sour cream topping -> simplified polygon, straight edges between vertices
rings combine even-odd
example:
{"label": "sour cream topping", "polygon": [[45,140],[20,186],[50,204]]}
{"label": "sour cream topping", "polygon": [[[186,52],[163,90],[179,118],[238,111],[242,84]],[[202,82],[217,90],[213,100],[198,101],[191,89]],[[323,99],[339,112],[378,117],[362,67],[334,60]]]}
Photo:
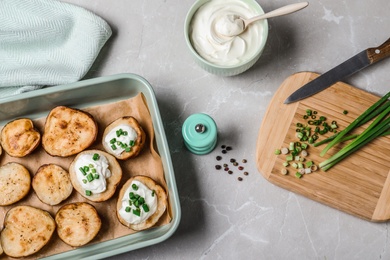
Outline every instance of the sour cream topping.
{"label": "sour cream topping", "polygon": [[135,130],[130,126],[125,124],[121,124],[113,128],[106,136],[104,140],[104,141],[110,149],[111,152],[117,155],[119,155],[126,150],[126,145],[130,150],[138,136]]}
{"label": "sour cream topping", "polygon": [[[243,23],[236,17],[250,18],[259,14],[255,9],[244,2],[239,0],[211,0],[200,7],[193,17],[190,30],[190,38],[193,46],[199,55],[208,61],[217,65],[230,66],[242,63],[255,56],[262,41],[263,28],[263,22],[257,22],[252,24],[244,31],[240,34],[238,32],[243,30]],[[228,35],[234,35],[237,34],[239,35],[231,37]]]}
{"label": "sour cream topping", "polygon": [[[111,176],[111,171],[109,170],[109,166],[107,158],[103,155],[99,154],[98,158],[95,161],[93,158],[93,154],[81,154],[75,163],[75,167],[76,175],[77,179],[81,186],[84,190],[92,192],[92,194],[98,194],[104,192],[107,188],[107,184],[106,179]],[[79,170],[82,168],[84,170]]]}
{"label": "sour cream topping", "polygon": [[[120,216],[127,222],[131,224],[139,224],[147,219],[156,212],[157,208],[157,194],[152,190],[151,190],[145,185],[143,183],[136,180],[133,180],[130,185],[125,192],[123,198],[121,199],[122,205],[119,211]],[[139,198],[143,198],[143,202],[142,205],[137,206],[135,202],[136,200],[140,200]],[[146,212],[143,204],[145,204],[148,211]],[[135,199],[134,196],[138,198],[139,199]]]}

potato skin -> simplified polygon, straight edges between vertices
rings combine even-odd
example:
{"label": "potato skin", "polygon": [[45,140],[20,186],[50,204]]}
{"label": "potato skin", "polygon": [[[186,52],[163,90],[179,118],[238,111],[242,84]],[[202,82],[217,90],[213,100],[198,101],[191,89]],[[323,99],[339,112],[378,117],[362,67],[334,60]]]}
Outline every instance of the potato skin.
{"label": "potato skin", "polygon": [[[104,149],[115,157],[120,160],[125,160],[130,158],[135,157],[140,153],[143,148],[145,144],[146,139],[146,135],[143,129],[139,123],[134,117],[130,116],[125,116],[120,118],[119,118],[114,121],[107,126],[103,134],[102,142]],[[136,131],[137,135],[137,139],[135,140],[135,144],[128,153],[125,151],[118,155],[114,153],[112,153],[110,148],[110,144],[108,144],[104,141],[106,136],[108,135],[111,130],[117,126],[121,125],[122,124],[128,125],[131,127]]]}
{"label": "potato skin", "polygon": [[56,214],[55,220],[57,227],[57,232],[60,238],[67,244],[71,246],[76,247],[84,245],[90,242],[98,233],[101,227],[102,222],[95,208],[91,204],[83,202],[75,202],[77,203],[72,203],[62,206]]}
{"label": "potato skin", "polygon": [[29,193],[31,185],[31,176],[28,170],[22,165],[18,163],[14,162],[10,162],[0,167],[0,206],[10,205],[17,202],[25,197]]}
{"label": "potato skin", "polygon": [[33,123],[31,119],[25,118],[21,118],[9,122],[4,126],[1,132],[1,137],[0,141],[3,148],[10,156],[15,157],[23,157],[29,154],[33,151],[39,146],[41,139],[41,135],[39,131],[35,128]]}
{"label": "potato skin", "polygon": [[47,244],[51,238],[55,230],[56,225],[54,220],[48,212],[31,206],[17,206],[8,211],[5,217],[4,224],[4,228],[1,233],[0,238],[4,253],[12,257],[22,257],[31,255],[37,252]]}
{"label": "potato skin", "polygon": [[53,156],[66,157],[77,154],[90,146],[96,140],[98,132],[98,126],[92,115],[84,111],[64,106],[58,106],[52,109],[46,119],[44,127],[44,132],[42,138],[42,145],[47,153]]}
{"label": "potato skin", "polygon": [[38,198],[44,203],[51,205],[57,205],[69,197],[73,191],[73,187],[70,178],[69,174],[66,170],[59,166],[54,164],[45,164],[40,167],[37,172],[34,176],[32,182],[32,186]]}
{"label": "potato skin", "polygon": [[[72,162],[69,167],[69,171],[72,184],[75,190],[81,195],[90,201],[99,202],[105,201],[111,198],[115,193],[116,189],[119,184],[122,177],[122,171],[121,167],[115,158],[115,157],[105,152],[98,150],[87,150],[78,154]],[[95,153],[97,153],[100,155],[104,155],[107,159],[109,164],[109,168],[111,172],[111,176],[107,179],[107,189],[103,193],[97,194],[93,194],[90,196],[85,195],[85,191],[79,182],[76,173],[75,164],[79,157],[84,154],[90,154],[91,156]]]}
{"label": "potato skin", "polygon": [[[156,224],[165,211],[167,207],[168,202],[167,201],[167,195],[164,189],[159,185],[155,181],[149,177],[145,176],[136,176],[129,179],[123,186],[120,191],[117,201],[117,216],[119,220],[123,225],[132,229],[136,231],[144,230],[150,228]],[[133,180],[137,180],[137,181],[141,182],[151,190],[154,190],[157,197],[157,208],[156,212],[143,222],[136,224],[132,224],[127,222],[120,216],[119,211],[122,205],[122,199],[125,195],[126,191],[131,184]]]}

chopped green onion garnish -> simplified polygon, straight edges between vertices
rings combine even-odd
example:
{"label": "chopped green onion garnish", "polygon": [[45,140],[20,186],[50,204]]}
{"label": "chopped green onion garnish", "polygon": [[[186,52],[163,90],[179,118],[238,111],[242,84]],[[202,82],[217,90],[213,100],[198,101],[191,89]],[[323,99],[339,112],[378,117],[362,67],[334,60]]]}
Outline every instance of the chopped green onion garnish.
{"label": "chopped green onion garnish", "polygon": [[129,206],[125,208],[125,210],[126,212],[130,212],[131,210],[131,208]]}
{"label": "chopped green onion garnish", "polygon": [[114,145],[115,144],[111,145],[112,150],[116,150],[118,148]]}
{"label": "chopped green onion garnish", "polygon": [[89,173],[86,177],[88,181],[88,182],[92,182],[94,179],[92,173]]}
{"label": "chopped green onion garnish", "polygon": [[99,154],[95,153],[92,158],[94,161],[99,160],[100,157]]}
{"label": "chopped green onion garnish", "polygon": [[85,185],[87,182],[87,180],[86,179],[82,179],[82,181]]}
{"label": "chopped green onion garnish", "polygon": [[129,197],[132,201],[135,197],[135,194],[132,192],[129,193]]}
{"label": "chopped green onion garnish", "polygon": [[143,204],[142,207],[143,208],[145,212],[149,212],[149,208],[147,204]]}
{"label": "chopped green onion garnish", "polygon": [[151,196],[154,197],[155,193],[155,190],[152,190],[152,192]]}
{"label": "chopped green onion garnish", "polygon": [[133,191],[134,190],[138,190],[138,186],[136,184],[132,184]]}
{"label": "chopped green onion garnish", "polygon": [[135,141],[133,140],[132,139],[129,143],[130,146],[134,146],[135,145]]}
{"label": "chopped green onion garnish", "polygon": [[140,212],[141,213],[139,209],[133,209],[133,211],[132,211],[134,215],[139,216],[140,216]]}
{"label": "chopped green onion garnish", "polygon": [[126,147],[125,150],[126,152],[130,152],[131,150],[131,148],[130,147]]}
{"label": "chopped green onion garnish", "polygon": [[87,172],[85,172],[83,167],[80,167],[79,169],[85,177],[86,173]]}
{"label": "chopped green onion garnish", "polygon": [[115,137],[114,139],[113,137],[110,141],[110,144],[114,144],[116,141]]}
{"label": "chopped green onion garnish", "polygon": [[92,194],[93,193],[89,190],[86,190],[85,192],[86,196],[91,196]]}

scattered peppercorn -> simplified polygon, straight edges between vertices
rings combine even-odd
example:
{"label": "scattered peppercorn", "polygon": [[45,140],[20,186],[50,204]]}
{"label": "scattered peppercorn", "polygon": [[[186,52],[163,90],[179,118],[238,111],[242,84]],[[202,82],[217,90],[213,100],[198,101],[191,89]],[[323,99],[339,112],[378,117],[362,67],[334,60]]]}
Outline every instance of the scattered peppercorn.
{"label": "scattered peppercorn", "polygon": [[[228,163],[224,163],[221,165],[215,165],[215,168],[218,170],[222,169],[231,175],[235,173],[234,172],[232,168],[231,170]],[[239,163],[235,158],[230,158],[229,161],[230,165],[237,167],[237,169],[241,171],[245,168],[241,165]],[[221,152],[222,154],[226,154],[234,148],[230,147],[232,146],[222,145],[219,147],[221,148]],[[219,155],[215,157],[217,161],[220,161],[224,158],[220,155]],[[244,173],[243,171],[243,176],[248,176],[249,174],[246,170]],[[240,176],[236,179],[238,179],[238,181],[242,181],[244,177]],[[242,159],[241,162],[243,163],[247,163],[247,159]]]}

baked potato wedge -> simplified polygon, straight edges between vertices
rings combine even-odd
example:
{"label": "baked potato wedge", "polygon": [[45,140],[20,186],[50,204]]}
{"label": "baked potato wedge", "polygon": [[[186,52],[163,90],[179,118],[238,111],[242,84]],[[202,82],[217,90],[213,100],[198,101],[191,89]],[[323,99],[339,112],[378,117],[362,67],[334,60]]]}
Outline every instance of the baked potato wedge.
{"label": "baked potato wedge", "polygon": [[78,247],[86,244],[90,242],[98,233],[101,227],[101,220],[94,206],[84,202],[78,202],[74,203],[67,204],[61,207],[56,214],[55,220],[57,227],[57,232],[59,237],[67,244],[74,247]]}
{"label": "baked potato wedge", "polygon": [[4,206],[13,204],[22,199],[27,195],[30,190],[31,184],[31,176],[28,170],[22,165],[18,163],[14,162],[10,162],[0,167],[0,206]]}
{"label": "baked potato wedge", "polygon": [[[164,189],[148,176],[136,176],[129,179],[123,186],[120,191],[117,202],[117,216],[120,222],[125,226],[137,231],[148,229],[156,224],[167,208],[167,195]],[[135,201],[140,199],[142,197],[148,207],[144,208],[143,204],[138,207]],[[154,198],[155,199],[156,206],[151,205]],[[145,185],[147,189],[142,188],[139,183]],[[131,198],[132,195],[129,193],[133,193],[135,199]],[[133,201],[130,206],[130,201]],[[130,217],[131,222],[128,221]],[[150,206],[148,204],[150,200]],[[136,186],[132,185],[136,184]]]}
{"label": "baked potato wedge", "polygon": [[41,138],[41,134],[34,126],[33,121],[27,118],[20,118],[7,123],[3,128],[0,135],[1,136],[0,140],[3,148],[10,156],[17,157],[23,157],[29,154],[33,151],[39,146]]}
{"label": "baked potato wedge", "polygon": [[[78,154],[71,163],[69,167],[70,178],[73,186],[81,195],[91,201],[98,202],[106,201],[113,196],[122,177],[122,169],[115,157],[105,152],[98,150],[87,150]],[[99,158],[96,160],[93,158]],[[81,171],[80,168],[84,168]]]}
{"label": "baked potato wedge", "polygon": [[146,135],[143,129],[139,123],[134,117],[130,116],[126,116],[117,119],[108,125],[105,129],[103,134],[102,143],[105,150],[109,153],[116,157],[117,159],[124,160],[137,156],[141,151],[145,143]]}
{"label": "baked potato wedge", "polygon": [[45,164],[40,167],[34,176],[32,182],[32,186],[38,198],[43,202],[49,205],[57,205],[69,197],[73,191],[73,187],[70,178],[69,174],[66,170],[59,166],[54,164]]}
{"label": "baked potato wedge", "polygon": [[56,225],[54,220],[48,212],[31,206],[16,206],[9,210],[6,215],[4,221],[4,228],[1,233],[0,238],[4,253],[12,257],[22,257],[31,255],[36,253],[48,243],[54,233]]}
{"label": "baked potato wedge", "polygon": [[42,145],[47,153],[53,156],[66,157],[76,154],[91,146],[96,139],[98,131],[98,126],[92,115],[84,111],[64,106],[58,106],[52,109],[46,119],[44,127],[44,132],[42,138]]}

